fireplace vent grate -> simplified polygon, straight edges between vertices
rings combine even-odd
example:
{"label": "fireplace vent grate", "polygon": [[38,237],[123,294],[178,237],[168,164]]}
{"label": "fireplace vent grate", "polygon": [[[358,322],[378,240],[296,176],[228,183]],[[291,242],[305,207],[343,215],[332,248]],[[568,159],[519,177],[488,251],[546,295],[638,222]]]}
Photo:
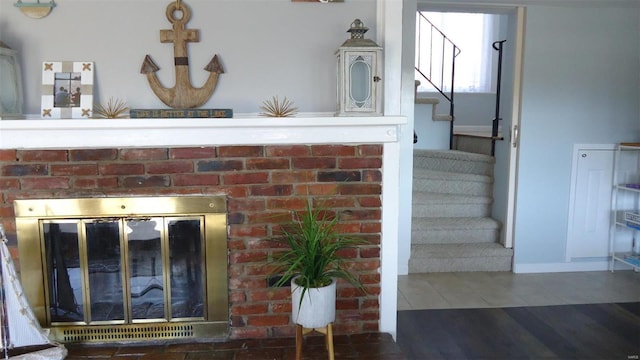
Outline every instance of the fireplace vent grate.
{"label": "fireplace vent grate", "polygon": [[109,326],[91,327],[86,326],[68,327],[61,331],[63,342],[73,343],[78,342],[84,343],[88,342],[131,341],[147,341],[167,339],[188,339],[196,337],[193,325],[189,324],[138,324],[131,326],[123,326],[113,327]]}

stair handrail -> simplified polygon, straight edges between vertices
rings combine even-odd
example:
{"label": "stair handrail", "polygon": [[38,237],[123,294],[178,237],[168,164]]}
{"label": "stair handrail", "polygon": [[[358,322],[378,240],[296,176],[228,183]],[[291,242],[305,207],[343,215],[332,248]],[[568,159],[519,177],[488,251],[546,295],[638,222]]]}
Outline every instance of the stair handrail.
{"label": "stair handrail", "polygon": [[[417,44],[416,48],[417,57],[415,66],[415,70],[435,88],[444,98],[448,100],[450,105],[449,112],[449,116],[451,117],[449,135],[449,148],[453,149],[454,108],[454,90],[455,68],[455,58],[460,54],[461,49],[439,29],[426,17],[420,12],[418,12],[419,17],[417,23]],[[428,75],[426,74],[427,70],[420,68],[422,54],[421,49],[421,43],[420,34],[422,34],[421,29],[425,20],[430,28],[429,34],[430,38],[429,43]],[[440,69],[435,69],[440,72],[440,80],[438,85],[433,78],[433,64],[434,54],[433,43],[434,35],[442,39],[442,43]],[[447,94],[444,90],[445,74],[445,54],[447,45],[452,46],[451,61],[450,90]],[[416,137],[413,142],[417,141]]]}
{"label": "stair handrail", "polygon": [[501,40],[492,42],[492,48],[498,52],[497,82],[496,87],[496,97],[495,112],[495,116],[492,122],[492,131],[491,152],[491,156],[495,156],[495,143],[498,138],[499,122],[502,118],[500,116],[500,107],[501,85],[502,71],[503,49],[503,44],[508,40]]}

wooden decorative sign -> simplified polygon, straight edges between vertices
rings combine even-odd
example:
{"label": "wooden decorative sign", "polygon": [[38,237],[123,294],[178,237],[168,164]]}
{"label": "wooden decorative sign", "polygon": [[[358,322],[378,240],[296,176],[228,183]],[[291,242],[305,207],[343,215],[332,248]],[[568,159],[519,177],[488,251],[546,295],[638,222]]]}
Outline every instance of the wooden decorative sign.
{"label": "wooden decorative sign", "polygon": [[195,108],[204,104],[212,95],[217,85],[218,75],[224,72],[216,54],[204,69],[210,73],[206,82],[200,89],[192,86],[189,73],[189,61],[187,51],[187,42],[199,42],[199,31],[195,29],[186,29],[185,25],[190,20],[191,12],[187,5],[178,0],[167,5],[166,16],[173,28],[169,30],[160,30],[160,38],[162,43],[174,43],[175,85],[171,88],[163,87],[155,73],[160,69],[147,54],[141,69],[141,73],[146,75],[152,90],[163,103],[173,108]]}

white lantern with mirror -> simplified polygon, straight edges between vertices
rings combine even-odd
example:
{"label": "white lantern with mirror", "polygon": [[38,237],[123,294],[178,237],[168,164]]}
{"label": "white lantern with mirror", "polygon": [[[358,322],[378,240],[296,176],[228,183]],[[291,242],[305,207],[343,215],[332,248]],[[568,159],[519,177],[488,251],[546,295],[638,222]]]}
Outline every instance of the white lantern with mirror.
{"label": "white lantern with mirror", "polygon": [[16,51],[11,49],[5,44],[0,41],[0,119],[20,119],[24,118],[22,111],[23,102],[22,83],[20,68]]}
{"label": "white lantern with mirror", "polygon": [[364,38],[364,34],[368,30],[360,19],[355,19],[347,32],[351,33],[351,38],[345,41],[336,52],[337,58],[337,116],[369,116],[382,115],[382,91],[381,82],[382,56],[382,48],[373,41]]}

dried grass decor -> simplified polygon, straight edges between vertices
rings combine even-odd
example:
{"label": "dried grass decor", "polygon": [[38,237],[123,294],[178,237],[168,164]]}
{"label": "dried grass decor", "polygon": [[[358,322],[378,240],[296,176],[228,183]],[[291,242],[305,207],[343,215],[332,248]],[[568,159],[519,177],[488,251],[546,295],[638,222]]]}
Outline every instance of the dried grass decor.
{"label": "dried grass decor", "polygon": [[277,96],[273,96],[270,100],[266,100],[260,108],[264,112],[259,115],[270,117],[285,117],[294,116],[297,112],[298,108],[293,107],[293,102],[285,97],[281,102]]}
{"label": "dried grass decor", "polygon": [[99,103],[95,103],[94,106],[93,113],[95,118],[107,118],[112,119],[119,118],[123,118],[127,117],[126,112],[130,111],[125,101],[111,97],[108,101],[106,107],[104,107]]}

